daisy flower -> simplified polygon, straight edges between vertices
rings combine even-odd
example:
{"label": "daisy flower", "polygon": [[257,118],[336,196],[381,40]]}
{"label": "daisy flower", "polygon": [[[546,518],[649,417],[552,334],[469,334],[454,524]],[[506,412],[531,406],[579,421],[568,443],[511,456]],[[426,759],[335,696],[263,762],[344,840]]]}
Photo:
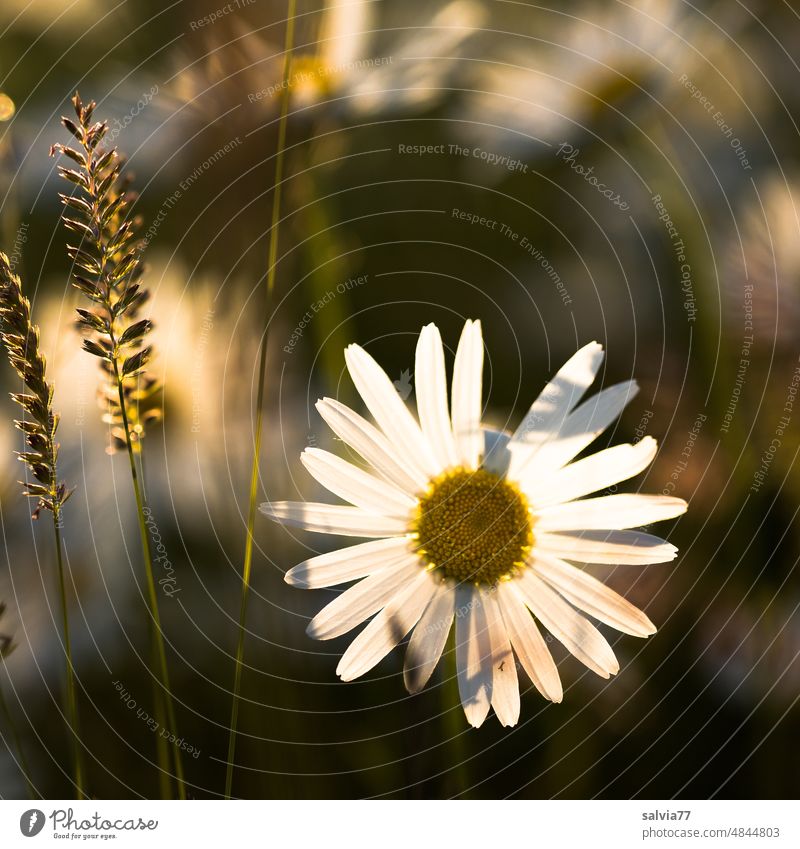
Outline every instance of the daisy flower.
{"label": "daisy flower", "polygon": [[361,118],[381,113],[424,110],[441,101],[457,72],[458,60],[465,44],[473,37],[485,20],[485,13],[480,5],[469,0],[453,0],[434,12],[428,19],[421,22],[416,17],[413,25],[388,29],[392,41],[381,49],[378,44],[382,32],[375,17],[374,4],[365,0],[333,0],[326,5],[322,14],[316,54],[299,54],[293,62],[291,87],[295,108],[322,105],[338,114],[350,113]]}
{"label": "daisy flower", "polygon": [[499,432],[481,425],[483,346],[480,321],[466,321],[456,353],[449,406],[442,339],[434,323],[423,328],[416,349],[415,373],[417,417],[409,410],[383,369],[357,344],[345,350],[347,368],[377,427],[334,399],[321,399],[316,407],[333,432],[365,460],[368,471],[317,447],[304,450],[300,460],[318,482],[350,505],[296,502],[265,503],[260,510],[277,522],[317,532],[372,540],[314,557],[289,570],[285,581],[300,588],[320,588],[358,580],[312,619],[307,633],[318,640],[339,637],[374,616],[341,657],[336,673],[346,682],[366,674],[412,631],[405,658],[404,679],[410,693],[423,689],[440,659],[454,622],[458,690],[468,722],[478,728],[492,707],[503,726],[513,726],[519,718],[520,696],[516,658],[542,696],[559,703],[563,693],[558,671],[540,631],[542,626],[590,669],[606,679],[620,668],[610,645],[588,616],[632,636],[645,637],[656,631],[646,615],[584,570],[584,564],[649,564],[673,560],[677,549],[663,540],[632,528],[675,517],[687,510],[684,500],[657,495],[618,494],[584,498],[641,472],[655,457],[657,443],[650,437],[572,461],[613,422],[638,390],[634,381],[619,383],[578,404],[603,362],[602,346],[594,342],[577,351],[545,388],[513,434]]}
{"label": "daisy flower", "polygon": [[[304,119],[311,122],[329,119],[373,120],[387,115],[416,114],[436,107],[449,96],[463,72],[460,63],[469,42],[478,35],[487,15],[481,4],[469,0],[453,0],[439,7],[427,9],[425,18],[416,10],[391,22],[382,20],[374,0],[329,0],[320,11],[317,44],[299,45],[293,52],[290,79],[293,127]],[[202,56],[185,56],[175,76],[178,97],[217,116],[249,92],[260,109],[254,110],[260,126],[266,113],[275,116],[279,110],[283,57],[278,46],[259,30],[249,29],[233,16],[218,22],[207,34]],[[248,120],[236,113],[231,120]]]}

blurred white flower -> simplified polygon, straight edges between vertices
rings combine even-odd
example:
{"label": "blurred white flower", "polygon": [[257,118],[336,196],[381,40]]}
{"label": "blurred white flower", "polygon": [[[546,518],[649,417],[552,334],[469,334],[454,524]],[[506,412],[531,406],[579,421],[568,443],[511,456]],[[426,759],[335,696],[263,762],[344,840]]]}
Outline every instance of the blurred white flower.
{"label": "blurred white flower", "polygon": [[[485,18],[482,6],[470,0],[455,0],[433,12],[428,19],[397,28],[398,34],[391,40],[383,36],[395,34],[391,28],[382,28],[376,20],[370,0],[331,0],[322,11],[315,51],[294,49],[289,78],[294,114],[308,110],[307,120],[315,121],[330,116],[352,115],[357,117],[429,108],[445,98],[463,46],[477,32]],[[185,101],[208,105],[208,111],[220,114],[247,93],[246,105],[277,113],[283,84],[283,60],[280,48],[234,19],[229,24],[238,35],[220,40],[219,32],[210,33],[206,57],[189,63],[176,77],[178,92]]]}
{"label": "blurred white flower", "polygon": [[480,6],[468,0],[456,0],[443,7],[426,21],[408,27],[382,50],[376,46],[374,36],[382,33],[374,28],[373,4],[364,0],[333,0],[326,7],[322,21],[317,55],[313,58],[301,57],[293,63],[292,87],[296,105],[330,103],[339,109],[361,115],[428,108],[443,98],[451,74],[459,62],[459,50],[483,23],[484,15]]}
{"label": "blurred white flower", "polygon": [[633,494],[582,498],[642,472],[656,455],[656,441],[648,436],[634,445],[618,445],[573,463],[573,459],[607,428],[638,390],[633,380],[613,386],[578,406],[603,361],[602,347],[594,342],[579,350],[548,384],[512,436],[481,426],[483,345],[480,322],[467,321],[456,352],[450,405],[447,394],[444,349],[436,325],[424,326],[417,343],[415,376],[418,422],[406,406],[389,377],[365,350],[353,344],[344,352],[350,374],[378,428],[332,398],[318,401],[318,410],[332,430],[371,466],[368,472],[326,451],[308,447],[300,459],[319,484],[354,506],[301,502],[265,503],[260,509],[275,521],[322,533],[375,538],[369,542],[314,557],[289,570],[286,581],[302,588],[320,588],[360,580],[323,609],[310,623],[308,633],[319,640],[341,636],[377,613],[347,649],[336,671],[347,682],[367,673],[413,630],[405,660],[405,684],[410,693],[422,690],[437,665],[455,619],[457,674],[462,704],[470,725],[481,726],[491,705],[503,726],[515,725],[521,709],[515,655],[543,697],[560,702],[563,694],[559,675],[536,620],[586,666],[605,678],[620,668],[609,643],[583,613],[632,636],[646,637],[656,630],[646,615],[578,566],[566,562],[647,564],[673,560],[677,550],[662,539],[629,529],[682,515],[687,504],[679,498]]}
{"label": "blurred white flower", "polygon": [[797,328],[800,323],[800,296],[797,289],[800,276],[800,186],[797,181],[774,175],[765,179],[758,185],[756,197],[748,196],[737,213],[735,230],[731,234],[727,249],[728,267],[723,274],[725,298],[724,314],[733,339],[740,338],[747,329],[745,321],[752,322],[751,332],[756,342],[755,351],[766,357],[772,356],[773,341],[783,348],[795,349],[797,337]]}

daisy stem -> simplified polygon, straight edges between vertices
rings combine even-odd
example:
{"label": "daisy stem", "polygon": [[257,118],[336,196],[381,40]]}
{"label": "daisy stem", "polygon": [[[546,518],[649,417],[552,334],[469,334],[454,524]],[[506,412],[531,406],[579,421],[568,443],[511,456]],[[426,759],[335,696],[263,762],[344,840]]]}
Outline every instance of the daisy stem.
{"label": "daisy stem", "polygon": [[58,501],[54,499],[52,513],[57,562],[59,589],[66,667],[66,689],[67,715],[70,728],[74,770],[74,783],[78,800],[85,798],[84,785],[84,769],[82,751],[82,744],[80,740],[75,675],[72,653],[65,574],[62,551],[63,547],[61,528],[61,512]]}
{"label": "daisy stem", "polygon": [[445,733],[451,760],[451,770],[454,782],[454,792],[449,796],[453,798],[465,795],[470,786],[469,770],[464,739],[465,726],[458,685],[455,640],[455,627],[448,641],[448,650],[445,654],[444,680],[441,692],[443,699],[442,710],[445,728]]}
{"label": "daisy stem", "polygon": [[[17,764],[24,776],[30,798],[35,800],[38,796],[32,783],[30,769],[20,735],[7,702],[5,696],[2,686],[0,686],[0,711],[8,728],[15,748],[17,753]],[[4,659],[2,664],[6,665]]]}
{"label": "daisy stem", "polygon": [[[113,357],[113,366],[119,397],[119,402],[129,460],[146,575],[148,603],[150,610],[150,631],[153,642],[153,655],[156,662],[154,671],[159,683],[154,688],[155,699],[157,704],[160,690],[165,707],[169,731],[174,741],[173,746],[175,766],[175,774],[179,798],[185,801],[186,795],[182,762],[180,749],[177,742],[178,738],[176,718],[170,685],[164,640],[161,623],[147,527],[144,512],[144,503],[134,454],[123,384],[118,358]],[[169,767],[168,762],[161,764],[162,770]],[[116,343],[112,335],[112,344]]]}
{"label": "daisy stem", "polygon": [[265,306],[265,326],[260,342],[254,449],[251,469],[247,529],[242,577],[242,586],[230,725],[225,788],[225,798],[230,800],[232,792],[237,731],[239,712],[247,610],[249,597],[261,451],[266,371],[269,318],[276,275],[281,194],[289,101],[289,85],[296,10],[296,0],[288,0],[284,53],[283,80],[275,170]]}

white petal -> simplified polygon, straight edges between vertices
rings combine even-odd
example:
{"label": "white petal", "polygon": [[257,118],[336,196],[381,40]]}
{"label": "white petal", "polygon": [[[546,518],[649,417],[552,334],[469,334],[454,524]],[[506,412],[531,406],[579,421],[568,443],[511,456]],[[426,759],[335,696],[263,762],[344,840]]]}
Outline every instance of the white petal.
{"label": "white petal", "polygon": [[634,444],[621,444],[600,451],[590,456],[567,465],[553,475],[542,476],[527,474],[520,484],[533,507],[539,507],[571,501],[628,479],[642,472],[653,460],[657,451],[657,442],[649,435]]}
{"label": "white petal", "polygon": [[605,529],[618,530],[637,527],[673,518],[686,512],[687,505],[684,500],[670,496],[637,494],[618,494],[574,501],[566,504],[555,505],[537,511],[535,527],[542,531],[599,530]]}
{"label": "white petal", "polygon": [[[426,70],[424,77],[429,85],[442,85],[440,65],[456,56],[459,45],[469,37],[470,33],[482,27],[486,20],[486,11],[480,4],[466,0],[456,0],[438,8],[432,7],[431,11],[436,13],[430,17],[420,18],[412,31],[398,35],[392,51],[395,57],[394,64],[417,66],[422,65]],[[386,64],[387,75],[396,80],[404,71]],[[438,60],[435,70],[427,65],[424,58],[434,57]]]}
{"label": "white petal", "polygon": [[408,519],[416,504],[416,499],[392,485],[380,480],[345,460],[329,452],[315,448],[307,448],[301,455],[301,461],[312,476],[331,492],[367,512],[399,518]]}
{"label": "white petal", "polygon": [[356,451],[384,477],[410,494],[415,493],[427,487],[428,477],[411,459],[406,462],[382,432],[362,417],[335,399],[326,398],[317,402],[317,409],[332,431]]}
{"label": "white petal", "polygon": [[557,433],[539,448],[512,440],[509,446],[512,455],[509,476],[518,481],[527,475],[542,475],[556,471],[568,463],[595,439],[617,418],[624,408],[635,396],[638,391],[635,381],[627,381],[604,390],[586,401],[568,416]]}
{"label": "white petal", "polygon": [[544,697],[555,702],[561,702],[563,698],[563,691],[557,668],[550,652],[536,625],[535,621],[519,595],[513,591],[512,582],[503,582],[498,585],[497,601],[514,650],[522,666],[537,689]]}
{"label": "white petal", "polygon": [[474,727],[480,727],[487,715],[491,704],[492,684],[493,678],[491,660],[492,654],[485,612],[477,588],[470,585],[461,584],[456,587],[456,655],[458,684],[460,696],[467,720]]}
{"label": "white petal", "polygon": [[645,565],[672,561],[677,556],[677,548],[662,539],[640,531],[612,531],[601,530],[576,533],[539,533],[535,539],[535,549],[552,553],[562,558],[584,563]]}
{"label": "white petal", "polygon": [[543,581],[528,570],[514,582],[514,589],[520,592],[526,604],[553,636],[557,639],[579,660],[602,677],[607,678],[620,669],[611,647],[600,632],[583,616],[576,611]]}
{"label": "white petal", "polygon": [[357,66],[345,74],[351,93],[359,96],[347,104],[360,115],[369,115],[372,119],[379,113],[405,111],[410,109],[418,113],[437,101],[443,88],[448,83],[453,66],[457,63],[462,44],[481,27],[486,15],[483,6],[468,0],[456,0],[442,7],[432,18],[419,18],[416,25],[406,33],[397,37],[392,46],[393,63],[372,67],[367,74]]}
{"label": "white petal", "polygon": [[493,677],[491,703],[500,723],[505,727],[516,725],[520,711],[520,693],[515,661],[508,636],[501,613],[496,600],[497,591],[483,591],[482,600],[485,608],[492,651],[492,661]]}
{"label": "white petal", "polygon": [[483,438],[480,427],[482,407],[483,344],[480,321],[467,320],[460,338],[455,360],[452,390],[452,426],[460,462],[471,468],[477,468],[483,446]]}
{"label": "white petal", "polygon": [[384,371],[370,355],[358,345],[352,344],[345,349],[346,364],[354,383],[371,414],[390,441],[395,444],[404,461],[419,468],[431,477],[441,471],[434,458],[432,452],[417,423],[401,398],[392,382]]}
{"label": "white petal", "polygon": [[307,628],[308,635],[315,639],[326,640],[339,636],[351,630],[381,609],[395,596],[417,577],[421,569],[418,559],[405,554],[387,563],[381,569],[340,594],[317,614]]}
{"label": "white petal", "polygon": [[285,501],[262,503],[259,508],[262,513],[281,524],[298,527],[317,532],[360,537],[381,537],[403,535],[408,531],[408,521],[368,513],[358,508],[312,502],[295,502]]}
{"label": "white petal", "polygon": [[572,604],[589,615],[624,633],[639,637],[648,637],[656,632],[655,626],[643,612],[598,580],[584,571],[553,557],[539,553],[533,563],[533,570]]}
{"label": "white petal", "polygon": [[582,348],[570,358],[547,385],[533,404],[512,438],[533,446],[539,446],[554,432],[558,431],[563,424],[567,416],[577,404],[596,376],[604,357],[602,346],[595,341]]}
{"label": "white petal", "polygon": [[409,541],[402,537],[390,537],[376,540],[340,549],[310,558],[294,567],[285,574],[284,580],[292,586],[308,589],[328,587],[362,578],[378,570],[399,555],[410,553]]}
{"label": "white petal", "polygon": [[404,673],[405,686],[410,693],[416,693],[424,688],[440,659],[449,634],[454,616],[455,602],[455,589],[442,582],[437,585],[435,594],[413,631],[405,656]]}
{"label": "white petal", "polygon": [[417,408],[422,430],[432,448],[437,461],[443,470],[458,464],[458,458],[448,410],[447,388],[444,352],[440,334],[435,324],[430,324],[422,328],[417,344],[414,376]]}
{"label": "white petal", "polygon": [[318,41],[322,51],[323,67],[330,72],[345,71],[368,54],[368,37],[372,30],[372,6],[365,0],[330,0],[324,8]]}
{"label": "white petal", "polygon": [[394,647],[398,645],[409,631],[415,626],[436,590],[436,583],[430,574],[420,569],[416,577],[407,584],[365,628],[350,645],[337,666],[337,674],[345,681],[350,681],[366,673],[384,658]]}

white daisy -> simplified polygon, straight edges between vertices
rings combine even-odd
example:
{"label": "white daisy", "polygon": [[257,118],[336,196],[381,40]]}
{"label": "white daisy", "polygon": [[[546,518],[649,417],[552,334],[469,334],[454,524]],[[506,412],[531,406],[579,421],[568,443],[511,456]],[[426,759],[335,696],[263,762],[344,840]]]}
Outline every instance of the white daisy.
{"label": "white daisy", "polygon": [[655,439],[616,446],[572,462],[619,414],[638,389],[632,380],[610,387],[578,406],[581,397],[595,378],[603,358],[602,346],[593,342],[576,353],[545,388],[512,436],[481,426],[483,349],[480,321],[467,321],[457,349],[449,410],[442,340],[434,323],[423,328],[417,344],[415,374],[418,421],[407,408],[388,376],[367,352],[355,344],[345,349],[347,368],[377,427],[334,399],[322,399],[316,407],[335,434],[369,463],[369,472],[325,451],[309,447],[300,458],[319,483],[353,506],[297,502],[266,503],[260,509],[275,521],[318,532],[375,539],[306,560],[286,573],[287,583],[306,589],[357,581],[313,618],[307,632],[317,640],[338,637],[374,616],[342,656],[336,673],[347,682],[367,673],[413,630],[405,656],[404,683],[412,694],[425,686],[440,658],[454,621],[459,692],[468,722],[478,728],[492,706],[504,727],[517,723],[521,703],[515,658],[544,697],[559,703],[563,694],[558,672],[536,621],[544,627],[587,667],[606,678],[619,670],[613,650],[587,615],[627,634],[646,638],[656,630],[646,615],[574,563],[649,564],[673,560],[677,549],[659,538],[629,529],[683,514],[687,503],[674,497],[625,494],[583,498],[641,472],[656,455]]}
{"label": "white daisy", "polygon": [[335,112],[374,117],[381,113],[430,108],[443,99],[452,83],[464,45],[475,35],[485,20],[485,13],[480,5],[469,0],[452,0],[423,21],[416,15],[413,26],[395,27],[400,33],[376,55],[381,30],[375,18],[375,4],[364,0],[331,0],[323,10],[316,55],[300,54],[293,60],[292,91],[295,108],[323,104]]}

